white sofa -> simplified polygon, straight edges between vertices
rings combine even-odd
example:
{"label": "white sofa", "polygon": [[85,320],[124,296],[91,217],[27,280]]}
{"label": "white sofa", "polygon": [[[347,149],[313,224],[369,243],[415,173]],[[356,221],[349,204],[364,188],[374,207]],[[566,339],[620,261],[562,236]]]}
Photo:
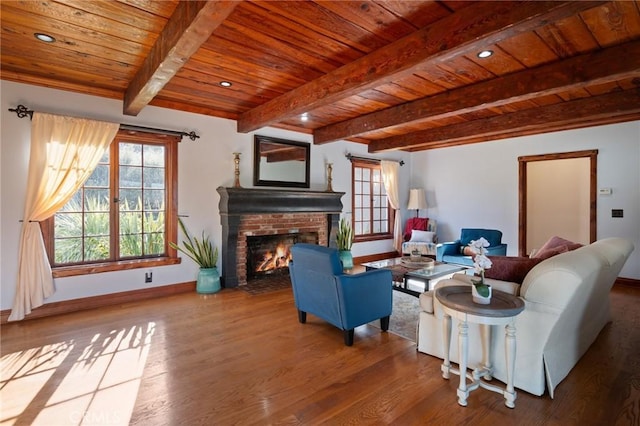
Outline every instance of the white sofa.
{"label": "white sofa", "polygon": [[[611,320],[609,292],[625,262],[634,248],[630,242],[621,238],[607,238],[572,251],[556,255],[539,263],[528,272],[522,284],[487,279],[495,290],[501,290],[519,296],[525,303],[525,309],[516,319],[516,352],[515,387],[535,395],[542,395],[546,387],[552,399],[556,387],[563,380],[594,341],[606,323]],[[420,309],[417,336],[419,351],[442,359],[444,355],[443,344],[442,308],[432,290],[420,295]],[[506,383],[505,340],[504,327],[492,326],[490,344],[495,378]],[[482,360],[478,325],[469,323],[469,365],[473,367]],[[470,275],[456,274],[452,279],[440,281],[436,286],[451,285],[470,285]],[[457,322],[454,318],[452,325],[452,341],[450,352],[452,361],[458,363],[457,334]]]}

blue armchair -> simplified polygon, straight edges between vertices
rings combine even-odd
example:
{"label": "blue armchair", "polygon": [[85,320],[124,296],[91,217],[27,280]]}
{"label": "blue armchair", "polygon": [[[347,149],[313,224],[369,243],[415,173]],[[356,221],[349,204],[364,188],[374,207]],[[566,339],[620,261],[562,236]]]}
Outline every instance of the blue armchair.
{"label": "blue armchair", "polygon": [[354,338],[354,328],[380,318],[381,329],[387,332],[392,308],[392,275],[390,270],[379,269],[355,274],[344,274],[337,249],[312,244],[298,243],[292,247],[292,260],[289,265],[294,298],[300,324],[306,322],[306,314],[310,313],[326,321],[343,330],[345,345],[352,346]]}
{"label": "blue armchair", "polygon": [[473,260],[471,256],[463,253],[463,249],[472,241],[483,237],[488,241],[490,245],[487,249],[489,256],[506,256],[507,248],[507,244],[501,243],[502,232],[498,230],[471,228],[463,228],[461,231],[461,238],[455,241],[438,244],[436,251],[436,260],[438,261],[473,266]]}

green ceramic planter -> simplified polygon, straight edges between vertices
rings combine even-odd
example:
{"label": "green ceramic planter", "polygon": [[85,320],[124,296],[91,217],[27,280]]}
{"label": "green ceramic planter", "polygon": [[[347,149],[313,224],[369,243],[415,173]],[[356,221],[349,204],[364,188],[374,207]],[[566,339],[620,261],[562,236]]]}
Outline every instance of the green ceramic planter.
{"label": "green ceramic planter", "polygon": [[218,292],[221,288],[220,280],[220,276],[217,268],[200,268],[198,274],[196,285],[196,292],[203,294],[209,294]]}
{"label": "green ceramic planter", "polygon": [[347,250],[343,250],[339,251],[339,256],[344,269],[352,269],[354,265],[353,262],[353,257],[351,252]]}

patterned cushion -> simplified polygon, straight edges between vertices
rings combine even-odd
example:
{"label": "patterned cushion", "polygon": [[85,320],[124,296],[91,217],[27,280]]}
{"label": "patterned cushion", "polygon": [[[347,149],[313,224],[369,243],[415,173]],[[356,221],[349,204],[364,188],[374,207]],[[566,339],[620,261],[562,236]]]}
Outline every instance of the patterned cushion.
{"label": "patterned cushion", "polygon": [[417,250],[421,255],[426,256],[436,256],[436,243],[414,242],[404,242],[402,245],[402,253],[408,255]]}
{"label": "patterned cushion", "polygon": [[460,254],[467,256],[470,256],[475,257],[476,253],[474,251],[471,246],[461,246],[460,249]]}

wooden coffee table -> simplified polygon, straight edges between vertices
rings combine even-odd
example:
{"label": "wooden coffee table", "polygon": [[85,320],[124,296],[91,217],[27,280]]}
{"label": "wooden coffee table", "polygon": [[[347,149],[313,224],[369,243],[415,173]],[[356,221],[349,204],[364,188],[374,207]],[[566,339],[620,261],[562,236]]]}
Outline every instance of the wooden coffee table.
{"label": "wooden coffee table", "polygon": [[[387,259],[378,261],[368,262],[362,264],[367,270],[376,269],[391,269],[394,283],[394,289],[417,297],[422,293],[431,289],[431,284],[433,280],[442,278],[467,269],[468,267],[461,265],[438,262],[434,262],[433,267],[408,266],[402,262],[402,257]],[[418,291],[410,289],[407,282],[408,278],[422,282],[424,285],[424,291]]]}

